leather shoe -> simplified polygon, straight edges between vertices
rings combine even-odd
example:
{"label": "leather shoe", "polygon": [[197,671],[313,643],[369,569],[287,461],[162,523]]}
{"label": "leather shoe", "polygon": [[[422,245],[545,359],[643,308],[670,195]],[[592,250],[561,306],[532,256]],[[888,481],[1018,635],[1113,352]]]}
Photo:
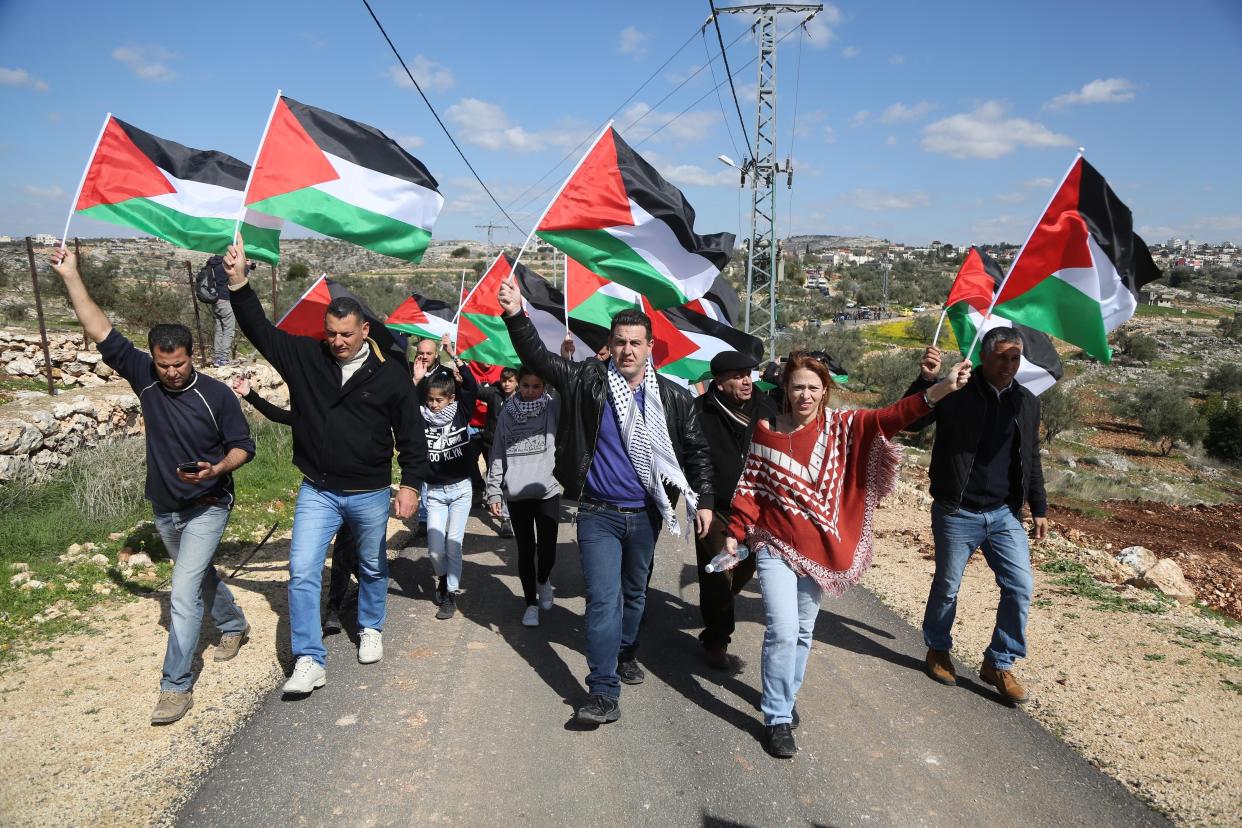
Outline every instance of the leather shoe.
{"label": "leather shoe", "polygon": [[1011,670],[1005,670],[997,668],[989,661],[985,660],[980,670],[980,678],[995,687],[1000,695],[1008,702],[1016,704],[1024,703],[1029,699],[1026,691],[1013,675]]}
{"label": "leather shoe", "polygon": [[948,651],[944,650],[928,649],[925,659],[926,671],[928,676],[939,683],[952,686],[957,684],[957,677]]}
{"label": "leather shoe", "polygon": [[706,664],[711,668],[717,670],[728,670],[730,666],[726,645],[713,645],[706,647],[704,656]]}
{"label": "leather shoe", "polygon": [[600,694],[591,694],[589,698],[575,713],[575,719],[581,724],[604,724],[616,721],[620,715],[619,703],[617,699]]}
{"label": "leather shoe", "polygon": [[791,726],[789,723],[767,726],[766,731],[766,748],[770,755],[777,758],[792,758],[797,750]]}
{"label": "leather shoe", "polygon": [[617,671],[618,678],[621,682],[628,685],[638,685],[643,683],[645,679],[645,672],[639,665],[635,659],[618,662]]}

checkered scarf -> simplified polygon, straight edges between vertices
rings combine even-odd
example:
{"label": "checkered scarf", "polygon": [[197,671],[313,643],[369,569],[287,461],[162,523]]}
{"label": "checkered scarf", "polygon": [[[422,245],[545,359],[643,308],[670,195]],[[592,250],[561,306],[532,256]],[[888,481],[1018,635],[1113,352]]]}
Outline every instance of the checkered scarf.
{"label": "checkered scarf", "polygon": [[441,427],[449,425],[453,420],[457,412],[459,402],[455,400],[436,413],[434,412],[425,405],[421,405],[421,412],[423,417],[427,424],[433,427]]}
{"label": "checkered scarf", "polygon": [[613,361],[609,360],[607,375],[610,399],[616,413],[627,453],[644,488],[656,503],[666,526],[674,536],[680,535],[680,526],[664,486],[671,485],[685,497],[691,526],[697,506],[697,494],[690,488],[672,447],[654,367],[649,358],[643,379],[644,407],[639,411],[634,392]]}
{"label": "checkered scarf", "polygon": [[518,423],[525,423],[528,418],[538,416],[552,398],[546,391],[542,396],[531,401],[525,401],[519,394],[515,394],[504,404],[504,409],[513,420]]}

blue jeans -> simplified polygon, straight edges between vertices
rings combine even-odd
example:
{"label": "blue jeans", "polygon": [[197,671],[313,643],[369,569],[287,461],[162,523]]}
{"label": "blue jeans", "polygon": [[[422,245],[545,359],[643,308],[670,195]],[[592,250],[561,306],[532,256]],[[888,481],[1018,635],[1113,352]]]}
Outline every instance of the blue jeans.
{"label": "blue jeans", "polygon": [[421,483],[419,493],[419,505],[417,517],[417,523],[427,524],[427,506],[426,504],[428,487],[426,483]]}
{"label": "blue jeans", "polygon": [[451,594],[459,589],[462,570],[462,544],[472,503],[473,489],[469,478],[454,483],[443,485],[429,485],[427,489],[427,542],[429,555],[436,576],[446,578],[447,589]]}
{"label": "blue jeans", "polygon": [[162,691],[189,692],[193,685],[192,663],[199,639],[204,607],[209,607],[213,622],[221,634],[240,633],[246,628],[246,620],[228,587],[219,578],[212,561],[230,515],[230,509],[221,505],[195,507],[177,512],[154,512],[156,527],[174,564],[172,579],[169,634],[160,687]]}
{"label": "blue jeans", "polygon": [[620,698],[620,682],[616,671],[618,662],[635,658],[638,646],[638,636],[645,608],[646,593],[661,517],[655,509],[624,513],[595,504],[580,503],[577,518],[577,536],[586,596],[586,655],[589,672],[586,680],[590,693]]}
{"label": "blue jeans", "polygon": [[926,607],[923,626],[925,644],[931,649],[948,650],[952,647],[951,629],[955,618],[957,598],[965,567],[974,549],[981,548],[986,561],[993,571],[1000,594],[993,637],[983,656],[998,669],[1011,669],[1016,659],[1026,656],[1025,626],[1033,590],[1033,580],[1027,534],[1017,515],[1007,506],[981,513],[962,509],[950,514],[934,503],[932,510],[932,526],[935,544],[936,567]]}
{"label": "blue jeans", "polygon": [[757,552],[755,563],[763,597],[766,623],[762,648],[762,690],[760,707],[766,725],[790,723],[798,692],[803,682],[823,590],[813,578],[806,576],[799,577],[784,559],[762,548]]}
{"label": "blue jeans", "polygon": [[290,578],[288,586],[292,651],[294,658],[309,656],[322,666],[326,664],[326,650],[323,644],[320,609],[322,577],[328,544],[344,523],[348,524],[356,544],[359,588],[357,619],[358,627],[382,630],[385,617],[388,586],[388,565],[386,551],[386,533],[391,494],[388,488],[362,492],[345,492],[319,488],[304,480],[298,494],[290,553]]}

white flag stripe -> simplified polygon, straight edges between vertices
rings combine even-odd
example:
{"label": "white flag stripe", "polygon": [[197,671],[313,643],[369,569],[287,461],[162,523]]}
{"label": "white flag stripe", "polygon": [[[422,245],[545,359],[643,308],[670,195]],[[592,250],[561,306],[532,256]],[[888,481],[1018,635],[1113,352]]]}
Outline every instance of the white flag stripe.
{"label": "white flag stripe", "polygon": [[702,297],[710,288],[719,275],[719,271],[712,262],[696,253],[686,250],[666,223],[654,218],[631,199],[630,204],[635,226],[621,226],[606,228],[605,232],[626,244],[671,283],[675,284],[685,297],[685,302]]}
{"label": "white flag stripe", "polygon": [[445,200],[439,193],[408,181],[378,172],[325,152],[325,156],[341,178],[313,185],[319,190],[347,203],[413,226],[431,231]]}

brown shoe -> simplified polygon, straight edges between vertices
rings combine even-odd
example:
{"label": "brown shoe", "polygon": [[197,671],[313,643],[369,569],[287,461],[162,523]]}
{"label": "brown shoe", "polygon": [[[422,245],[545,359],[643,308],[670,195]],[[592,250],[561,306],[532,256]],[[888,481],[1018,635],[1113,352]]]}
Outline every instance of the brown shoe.
{"label": "brown shoe", "polygon": [[704,656],[706,664],[713,669],[720,670],[728,670],[730,667],[730,661],[727,652],[727,647],[723,645],[713,645],[706,648]]}
{"label": "brown shoe", "polygon": [[948,651],[942,650],[929,649],[925,658],[926,671],[929,677],[942,684],[953,686],[957,684],[957,677]]}
{"label": "brown shoe", "polygon": [[192,692],[185,692],[161,691],[158,702],[151,715],[151,725],[166,725],[177,721],[186,714],[193,705]]}
{"label": "brown shoe", "polygon": [[231,660],[237,655],[242,645],[248,638],[250,627],[249,623],[241,633],[228,633],[222,635],[213,659],[218,662]]}
{"label": "brown shoe", "polygon": [[1016,704],[1024,703],[1029,699],[1026,691],[1013,675],[1011,670],[1004,670],[996,668],[991,662],[985,660],[980,670],[980,678],[995,687],[1000,695],[1008,702]]}

